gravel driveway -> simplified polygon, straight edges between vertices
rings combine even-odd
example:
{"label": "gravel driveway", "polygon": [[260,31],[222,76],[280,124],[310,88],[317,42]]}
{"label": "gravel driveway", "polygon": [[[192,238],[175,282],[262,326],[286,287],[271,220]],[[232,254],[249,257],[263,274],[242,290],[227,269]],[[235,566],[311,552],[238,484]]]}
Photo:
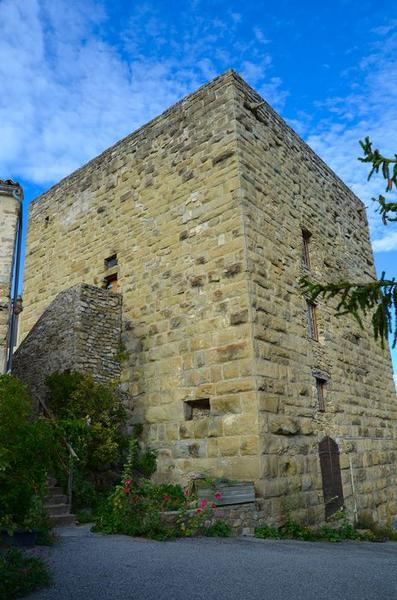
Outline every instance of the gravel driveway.
{"label": "gravel driveway", "polygon": [[31,600],[180,600],[374,600],[397,600],[397,543],[315,543],[292,541],[267,541],[247,539],[188,539],[166,542],[159,542],[122,536],[106,536],[90,533],[88,526],[64,528],[61,532],[61,541],[53,547],[41,550],[48,557],[54,571],[54,583],[52,587],[29,596]]}

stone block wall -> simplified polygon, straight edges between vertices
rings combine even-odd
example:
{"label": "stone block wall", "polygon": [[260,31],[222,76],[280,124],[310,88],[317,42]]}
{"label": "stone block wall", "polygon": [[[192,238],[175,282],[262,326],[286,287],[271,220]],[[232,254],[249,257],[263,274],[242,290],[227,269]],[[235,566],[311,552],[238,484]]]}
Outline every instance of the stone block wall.
{"label": "stone block wall", "polygon": [[[335,304],[319,302],[316,308],[318,340],[312,339],[308,331],[307,307],[299,287],[299,277],[306,275],[319,282],[344,280],[370,281],[376,278],[364,205],[266,103],[253,109],[263,99],[240,79],[236,79],[237,149],[241,182],[243,220],[246,239],[256,383],[261,438],[262,472],[257,488],[265,499],[264,508],[268,514],[276,515],[289,510],[308,520],[318,521],[323,517],[322,484],[317,445],[324,436],[331,436],[339,445],[345,503],[352,517],[355,511],[369,513],[382,521],[397,513],[397,479],[395,467],[397,455],[397,400],[392,377],[390,353],[373,340],[369,322],[362,331],[350,316],[335,318],[334,313]],[[318,404],[315,375],[327,381],[324,392],[325,411]],[[310,268],[303,266],[303,231],[310,232],[309,245]]]}
{"label": "stone block wall", "polygon": [[[234,75],[230,72],[194,93],[51,189],[31,204],[26,259],[22,336],[27,333],[51,300],[62,290],[79,281],[101,286],[107,271],[105,259],[117,254],[117,286],[123,297],[123,343],[131,356],[123,365],[122,386],[134,399],[134,418],[145,423],[146,442],[159,451],[159,477],[188,478],[197,472],[251,480],[260,477],[260,467],[256,396],[252,377],[252,347],[248,317],[248,294],[236,153]],[[186,402],[210,399],[210,415],[186,420]]]}
{"label": "stone block wall", "polygon": [[[319,338],[316,342],[308,336],[305,306],[297,281],[302,273],[302,227],[311,231],[312,278],[375,276],[363,205],[266,103],[258,107],[259,96],[231,70],[195,92],[49,190],[31,204],[27,245],[22,336],[26,335],[57,293],[80,281],[101,287],[111,276],[123,298],[123,344],[129,354],[121,369],[122,387],[134,398],[134,419],[145,424],[145,442],[159,451],[158,479],[174,479],[184,483],[196,475],[254,481],[264,514],[277,520],[287,509],[309,520],[320,520],[324,513],[318,443],[327,434],[338,441],[345,496],[350,509],[368,510],[383,519],[396,513],[396,483],[393,467],[396,455],[396,408],[389,354],[373,342],[369,333],[359,331],[349,318],[335,319],[330,305],[317,306]],[[327,378],[324,412],[318,410],[314,373]]]}
{"label": "stone block wall", "polygon": [[[257,528],[269,522],[268,521],[264,512],[255,502],[236,505],[218,507],[214,508],[208,518],[203,522],[203,526],[207,528],[220,521],[224,521],[231,526],[233,535],[254,537],[256,527]],[[180,520],[181,516],[179,511],[168,511],[162,513],[161,518],[167,524],[176,526]],[[190,510],[187,515],[195,516],[197,510]]]}
{"label": "stone block wall", "polygon": [[46,395],[45,377],[55,372],[75,371],[91,373],[97,382],[116,381],[120,374],[121,310],[121,297],[94,286],[79,284],[60,293],[47,308],[14,354],[13,373],[28,385],[35,399],[45,399]]}

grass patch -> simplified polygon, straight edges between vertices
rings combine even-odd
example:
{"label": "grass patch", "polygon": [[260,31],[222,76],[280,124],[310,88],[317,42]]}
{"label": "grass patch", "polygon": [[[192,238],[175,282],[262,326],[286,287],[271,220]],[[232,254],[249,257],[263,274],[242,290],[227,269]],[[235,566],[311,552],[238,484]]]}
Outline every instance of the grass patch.
{"label": "grass patch", "polygon": [[204,535],[208,537],[231,537],[233,533],[232,528],[230,524],[223,520],[219,520],[214,523],[205,529]]}
{"label": "grass patch", "polygon": [[11,549],[3,553],[0,553],[0,600],[12,600],[29,594],[36,590],[49,584],[51,579],[49,568],[44,561],[37,557],[28,555],[17,549]]}
{"label": "grass patch", "polygon": [[282,526],[276,527],[265,524],[255,529],[255,537],[262,539],[293,539],[307,541],[321,541],[340,542],[346,540],[353,540],[377,542],[392,540],[397,542],[397,532],[389,528],[375,527],[361,531],[348,522],[344,522],[338,527],[326,524],[318,528],[314,528],[302,525],[294,520],[287,520]]}

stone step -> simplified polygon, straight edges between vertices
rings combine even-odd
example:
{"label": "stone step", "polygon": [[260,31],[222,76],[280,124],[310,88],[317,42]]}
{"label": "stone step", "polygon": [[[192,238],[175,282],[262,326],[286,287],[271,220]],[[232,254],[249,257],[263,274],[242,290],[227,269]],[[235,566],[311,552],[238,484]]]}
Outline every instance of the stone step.
{"label": "stone step", "polygon": [[59,486],[51,486],[53,487],[49,487],[48,490],[47,496],[50,496],[63,494],[63,489]]}
{"label": "stone step", "polygon": [[51,487],[56,486],[57,484],[57,479],[55,477],[49,476],[47,482],[48,480],[48,486]]}
{"label": "stone step", "polygon": [[60,494],[48,494],[45,498],[44,500],[45,504],[67,504],[68,500],[68,496],[62,493],[58,493]]}
{"label": "stone step", "polygon": [[47,514],[51,517],[61,514],[67,513],[69,512],[69,508],[67,504],[63,503],[61,504],[45,504],[44,507]]}
{"label": "stone step", "polygon": [[54,527],[58,527],[64,525],[75,524],[76,520],[74,515],[69,513],[64,513],[57,515],[51,516],[51,519],[54,525]]}

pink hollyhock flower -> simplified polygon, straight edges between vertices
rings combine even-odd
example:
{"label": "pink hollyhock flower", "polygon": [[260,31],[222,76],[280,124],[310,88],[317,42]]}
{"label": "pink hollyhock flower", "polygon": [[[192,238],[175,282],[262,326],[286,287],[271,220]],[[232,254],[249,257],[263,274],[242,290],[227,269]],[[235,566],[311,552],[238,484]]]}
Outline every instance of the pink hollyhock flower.
{"label": "pink hollyhock flower", "polygon": [[163,502],[169,502],[170,500],[170,496],[168,495],[164,495],[163,498]]}
{"label": "pink hollyhock flower", "polygon": [[124,494],[129,494],[130,492],[130,488],[126,487],[124,487],[123,490]]}
{"label": "pink hollyhock flower", "polygon": [[211,507],[213,508],[217,508],[217,505],[214,503],[212,503]]}
{"label": "pink hollyhock flower", "polygon": [[202,501],[201,499],[200,506],[201,508],[205,508],[208,504],[208,500],[204,499]]}
{"label": "pink hollyhock flower", "polygon": [[188,489],[185,489],[184,494],[185,498],[186,497],[190,496],[190,493]]}
{"label": "pink hollyhock flower", "polygon": [[203,512],[202,508],[199,508],[195,511],[198,513],[202,513]]}
{"label": "pink hollyhock flower", "polygon": [[218,491],[214,494],[214,498],[217,500],[220,500],[222,498],[222,494]]}
{"label": "pink hollyhock flower", "polygon": [[133,480],[129,479],[125,481],[124,484],[127,488],[127,486],[131,486],[133,482]]}

